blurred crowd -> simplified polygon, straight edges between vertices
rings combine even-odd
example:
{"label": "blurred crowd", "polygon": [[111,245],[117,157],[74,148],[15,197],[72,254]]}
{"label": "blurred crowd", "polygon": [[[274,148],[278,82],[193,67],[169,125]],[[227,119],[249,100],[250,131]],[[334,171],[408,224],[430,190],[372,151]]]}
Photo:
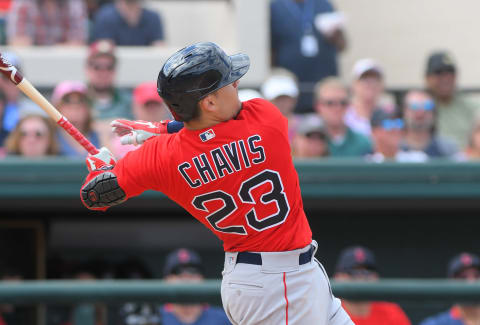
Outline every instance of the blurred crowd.
{"label": "blurred crowd", "polygon": [[[261,97],[274,103],[289,121],[289,134],[293,155],[295,159],[356,158],[375,163],[387,161],[406,162],[422,162],[439,158],[455,161],[475,160],[480,158],[480,125],[477,114],[480,103],[475,96],[460,91],[457,86],[458,68],[452,54],[445,51],[435,51],[425,58],[424,87],[392,92],[387,91],[384,84],[389,67],[383,67],[373,58],[359,58],[352,67],[349,77],[339,78],[337,64],[338,54],[348,46],[343,15],[335,10],[329,0],[272,0],[270,20],[272,63],[271,73],[258,89],[240,89],[239,94],[241,101]],[[110,121],[119,118],[134,119],[152,122],[172,118],[163,101],[157,94],[154,79],[131,89],[121,89],[117,86],[116,73],[118,62],[116,46],[162,46],[165,42],[164,29],[160,13],[146,8],[144,1],[137,0],[9,0],[0,2],[0,33],[4,34],[4,43],[12,46],[13,51],[2,54],[13,64],[21,69],[23,63],[14,52],[15,47],[34,45],[53,45],[88,46],[89,53],[84,66],[86,81],[66,80],[61,82],[47,95],[53,104],[96,146],[107,146],[119,159],[135,146],[122,146],[110,131]],[[19,156],[34,158],[60,155],[75,158],[85,157],[85,151],[62,130],[55,128],[43,112],[25,97],[5,77],[0,78],[0,157]],[[341,80],[352,80],[349,84]]]}

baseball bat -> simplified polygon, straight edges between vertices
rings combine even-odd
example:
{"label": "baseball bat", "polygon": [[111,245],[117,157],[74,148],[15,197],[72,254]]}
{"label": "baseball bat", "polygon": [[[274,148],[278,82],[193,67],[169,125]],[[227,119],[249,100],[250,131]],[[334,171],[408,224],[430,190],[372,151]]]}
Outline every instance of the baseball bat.
{"label": "baseball bat", "polygon": [[66,131],[91,154],[93,155],[98,153],[98,149],[74,126],[32,85],[29,81],[20,74],[16,67],[12,66],[0,53],[0,72],[12,82],[27,96],[41,108],[60,126]]}

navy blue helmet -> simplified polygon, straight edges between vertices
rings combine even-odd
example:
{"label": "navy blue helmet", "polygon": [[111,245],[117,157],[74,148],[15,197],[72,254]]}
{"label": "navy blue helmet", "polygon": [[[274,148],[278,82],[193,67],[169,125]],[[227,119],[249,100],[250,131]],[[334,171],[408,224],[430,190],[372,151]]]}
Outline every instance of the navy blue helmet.
{"label": "navy blue helmet", "polygon": [[164,64],[159,74],[157,81],[157,88],[159,95],[163,98],[174,118],[178,121],[188,121],[196,117],[198,113],[198,102],[207,95],[239,79],[248,71],[250,63],[249,57],[244,54],[227,55],[219,46],[211,42],[204,42],[191,45],[180,50],[171,56]]}

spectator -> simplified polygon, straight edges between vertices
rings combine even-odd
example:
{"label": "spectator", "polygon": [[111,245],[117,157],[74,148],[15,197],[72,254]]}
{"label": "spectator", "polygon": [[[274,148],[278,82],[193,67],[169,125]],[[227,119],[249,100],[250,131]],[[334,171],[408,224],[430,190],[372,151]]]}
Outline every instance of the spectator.
{"label": "spectator", "polygon": [[476,119],[474,126],[469,138],[469,142],[467,147],[463,153],[463,157],[467,160],[479,160],[480,158],[480,119]]}
{"label": "spectator", "polygon": [[5,154],[4,149],[4,143],[9,133],[9,130],[6,130],[3,122],[5,118],[5,110],[7,102],[6,101],[6,97],[4,93],[0,90],[0,157],[1,157]]}
{"label": "spectator", "polygon": [[[70,324],[77,325],[83,324],[88,325],[86,324],[105,325],[106,314],[104,306],[102,304],[82,303],[77,305],[73,306],[70,316],[71,321],[67,323]],[[92,269],[93,264],[88,263],[79,264],[76,269],[74,275],[74,280],[79,281],[94,281],[96,278]]]}
{"label": "spectator", "polygon": [[261,85],[261,91],[266,99],[273,103],[288,120],[289,135],[289,139],[291,142],[295,135],[300,122],[300,119],[298,115],[293,113],[296,105],[299,93],[299,90],[297,84],[297,79],[294,74],[287,70],[279,68],[273,70],[271,76]]}
{"label": "spectator", "polygon": [[[91,141],[94,146],[99,147],[100,142],[97,133],[92,130],[92,118],[90,102],[87,93],[87,88],[85,84],[77,81],[63,81],[56,86],[52,95],[52,102],[62,115],[64,115],[77,129]],[[87,153],[84,148],[63,129],[59,129],[57,136],[60,147],[60,154],[74,158],[81,158],[85,157]]]}
{"label": "spectator", "polygon": [[[480,304],[478,303],[466,302],[468,303],[459,303],[453,306],[450,310],[428,318],[419,325],[459,325],[480,324]],[[451,259],[448,268],[448,277],[455,280],[472,282],[480,280],[480,261],[478,256],[468,253],[462,253]]]}
{"label": "spectator", "polygon": [[[231,324],[222,308],[214,307],[204,304],[176,304],[170,303],[161,307],[162,325],[182,325],[186,324],[197,325],[224,325]],[[202,262],[197,253],[187,249],[181,248],[170,253],[167,257],[164,269],[164,280],[169,283],[195,283],[202,282],[204,279]]]}
{"label": "spectator", "polygon": [[[172,119],[171,115],[162,98],[158,95],[156,82],[145,82],[136,87],[133,92],[133,119],[149,122],[157,122],[163,120]],[[121,158],[128,152],[139,148],[139,146],[129,145],[121,145],[121,138],[116,136],[110,132],[110,128],[108,128],[109,134],[109,142],[111,145],[112,151],[117,158]]]}
{"label": "spectator", "polygon": [[311,115],[306,117],[299,126],[298,131],[292,142],[293,158],[319,158],[328,156],[328,141],[323,122],[317,115]]}
{"label": "spectator", "polygon": [[350,105],[345,116],[345,121],[346,125],[356,132],[364,135],[368,137],[371,135],[370,120],[372,112],[378,107],[380,98],[384,89],[383,69],[372,59],[361,59],[355,63],[352,74],[354,78],[353,85],[353,94],[351,107]]}
{"label": "spectator", "polygon": [[12,0],[2,0],[4,1],[0,1],[0,44],[2,45],[6,45],[7,41],[6,34],[6,25],[8,14],[10,10],[12,4]]}
{"label": "spectator", "polygon": [[152,279],[152,273],[140,258],[134,257],[130,257],[121,263],[117,265],[115,275],[116,279]]}
{"label": "spectator", "polygon": [[[396,304],[388,302],[378,301],[373,302],[369,301],[351,301],[346,299],[342,299],[342,304],[344,308],[349,315],[354,324],[359,325],[410,325],[411,323],[401,308]],[[379,277],[377,266],[374,254],[367,248],[359,246],[356,246],[347,248],[342,251],[337,263],[334,277],[336,281],[341,282],[351,281],[366,282],[377,281]]]}
{"label": "spectator", "polygon": [[342,16],[335,12],[329,0],[272,0],[270,20],[272,59],[272,65],[285,68],[293,72],[299,80],[301,92],[296,109],[296,113],[312,112],[313,97],[311,91],[314,84],[325,77],[337,75],[337,53],[345,48],[346,42],[342,28],[343,22]]}
{"label": "spectator", "polygon": [[8,17],[7,28],[8,45],[19,46],[41,45],[43,46],[54,45],[82,45],[86,43],[87,37],[87,16],[85,2],[76,0],[14,0]]}
{"label": "spectator", "polygon": [[240,101],[242,102],[250,100],[256,98],[263,98],[262,94],[260,94],[257,90],[249,88],[238,89],[238,96]]}
{"label": "spectator", "polygon": [[431,55],[428,60],[426,70],[426,80],[427,88],[434,98],[436,105],[436,124],[438,135],[452,140],[461,149],[465,149],[468,141],[468,136],[471,130],[477,115],[478,104],[474,102],[465,95],[457,92],[456,88],[457,68],[451,56],[445,52],[436,52]]}
{"label": "spectator", "polygon": [[114,3],[105,5],[98,11],[94,20],[93,37],[94,41],[104,39],[109,40],[120,46],[139,46],[160,45],[164,45],[164,33],[162,21],[160,15],[156,12],[142,7],[142,0],[115,0]]}
{"label": "spectator", "polygon": [[99,134],[102,145],[109,145],[111,136],[109,123],[116,118],[120,118],[133,119],[131,95],[127,92],[116,87],[115,81],[117,62],[117,58],[115,54],[115,47],[113,43],[103,40],[91,44],[85,68],[85,72],[89,91],[89,96],[92,100],[93,113],[94,119],[94,129]]}
{"label": "spectator", "polygon": [[93,30],[94,18],[98,10],[105,4],[113,2],[113,0],[85,0],[86,2],[86,6],[88,21],[88,38],[89,42],[93,42]]}
{"label": "spectator", "polygon": [[[13,130],[18,122],[19,116],[19,112],[22,110],[34,110],[36,107],[39,111],[41,109],[30,100],[23,96],[19,88],[14,84],[7,77],[2,74],[0,77],[0,90],[6,95],[7,103],[4,112],[3,127],[1,127],[9,132]],[[1,53],[3,57],[21,72],[22,70],[20,59],[15,53],[6,51]]]}
{"label": "spectator", "polygon": [[[151,303],[140,303],[130,302],[123,305],[118,315],[119,319],[114,323],[121,325],[158,325],[162,324],[159,313],[155,304]],[[144,279],[151,279],[152,277],[150,270],[147,267],[139,258],[131,257],[118,265],[116,277],[119,279],[129,279],[133,280]]]}
{"label": "spectator", "polygon": [[368,138],[350,129],[345,123],[344,118],[349,102],[348,93],[347,89],[340,80],[334,77],[329,77],[316,85],[315,90],[315,108],[317,112],[322,118],[325,123],[325,127],[328,138],[328,147],[329,152],[332,157],[349,157],[362,156],[372,151],[371,144]]}
{"label": "spectator", "polygon": [[85,71],[89,91],[89,95],[92,99],[95,119],[102,120],[112,120],[116,118],[132,118],[131,105],[131,97],[127,92],[119,90],[115,85],[116,70],[117,64],[117,59],[115,55],[115,46],[110,41],[100,41],[90,45]]}
{"label": "spectator", "polygon": [[424,162],[428,160],[428,156],[422,151],[417,151],[413,150],[407,151],[401,150],[400,145],[404,124],[403,120],[399,118],[393,113],[386,112],[382,109],[376,109],[372,115],[371,122],[373,145],[373,154],[368,155],[366,156],[367,160],[378,163],[386,161],[407,162]]}
{"label": "spectator", "polygon": [[16,127],[8,137],[6,140],[6,149],[9,154],[21,156],[28,158],[37,158],[55,155],[58,153],[58,147],[55,135],[55,126],[49,118],[43,115],[39,115],[38,113],[26,113],[20,120]]}
{"label": "spectator", "polygon": [[[32,320],[32,314],[31,307],[8,304],[2,303],[0,306],[0,325],[29,324]],[[16,268],[17,267],[10,265],[11,261],[5,263],[0,264],[0,281],[6,283],[19,283],[23,281],[24,277],[21,271]]]}
{"label": "spectator", "polygon": [[151,122],[163,120],[168,119],[173,119],[168,109],[163,100],[159,95],[157,90],[157,86],[156,82],[145,82],[140,84],[134,89],[133,96],[133,114],[135,120],[151,121]]}
{"label": "spectator", "polygon": [[431,96],[426,92],[419,90],[413,90],[406,93],[404,97],[403,110],[403,115],[405,123],[405,131],[404,138],[401,145],[401,149],[407,151],[414,150],[423,151],[431,158],[444,158],[453,157],[457,151],[455,145],[451,142],[435,135],[435,121],[434,112],[435,104]]}

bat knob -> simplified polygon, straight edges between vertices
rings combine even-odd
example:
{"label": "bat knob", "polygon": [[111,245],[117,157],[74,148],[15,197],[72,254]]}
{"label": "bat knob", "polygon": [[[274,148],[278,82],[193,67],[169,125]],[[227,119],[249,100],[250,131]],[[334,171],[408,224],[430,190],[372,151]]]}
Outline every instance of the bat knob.
{"label": "bat knob", "polygon": [[23,79],[23,77],[19,72],[16,67],[12,66],[8,60],[7,61],[1,53],[0,55],[0,72],[5,76],[11,80],[14,84],[18,85]]}

